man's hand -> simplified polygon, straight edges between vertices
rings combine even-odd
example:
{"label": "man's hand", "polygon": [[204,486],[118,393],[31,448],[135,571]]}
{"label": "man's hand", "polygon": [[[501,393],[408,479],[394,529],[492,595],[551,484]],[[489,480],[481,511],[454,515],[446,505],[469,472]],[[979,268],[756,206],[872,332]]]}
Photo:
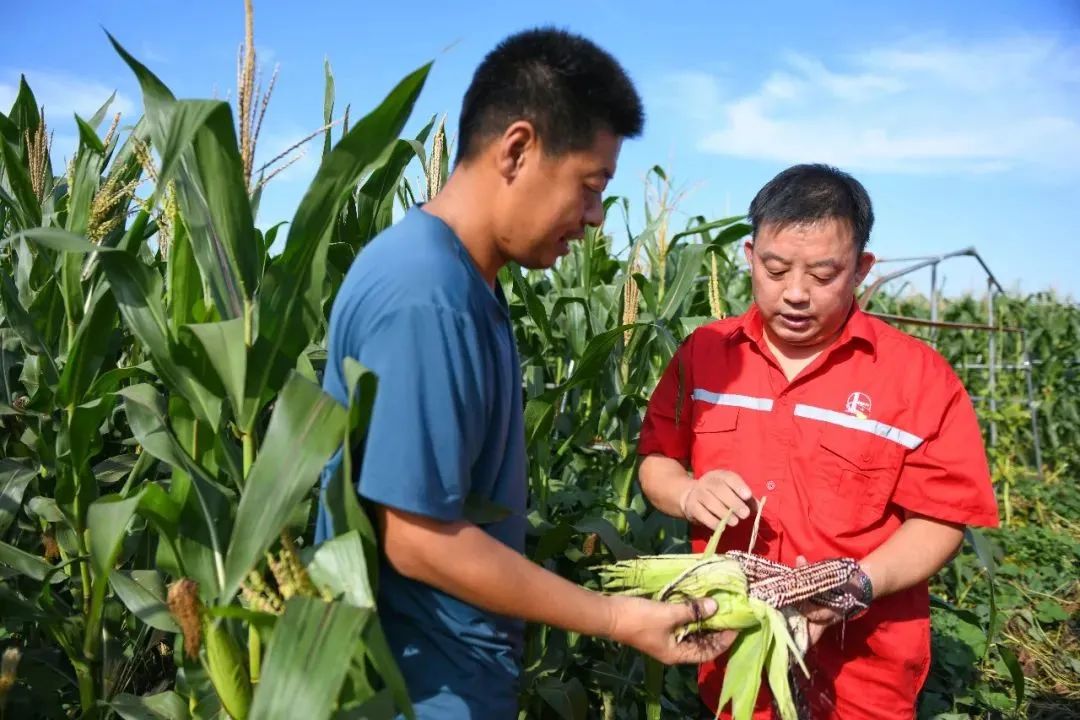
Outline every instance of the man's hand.
{"label": "man's hand", "polygon": [[679,503],[684,518],[714,530],[731,510],[732,514],[727,522],[732,526],[736,525],[740,519],[748,519],[751,514],[750,502],[753,496],[745,481],[736,473],[726,470],[714,470],[706,473],[685,489]]}
{"label": "man's hand", "polygon": [[[843,620],[843,615],[834,609],[815,604],[811,601],[806,601],[799,606],[799,610],[808,622],[809,646],[814,646],[829,626]],[[801,567],[809,564],[806,558],[800,554],[796,561],[796,567]]]}
{"label": "man's hand", "polygon": [[732,630],[689,636],[678,643],[675,638],[679,630],[689,623],[707,618],[717,611],[716,601],[707,598],[679,604],[665,603],[627,596],[611,596],[613,621],[609,637],[614,641],[634,647],[666,665],[705,663],[726,652],[737,636],[737,631]]}

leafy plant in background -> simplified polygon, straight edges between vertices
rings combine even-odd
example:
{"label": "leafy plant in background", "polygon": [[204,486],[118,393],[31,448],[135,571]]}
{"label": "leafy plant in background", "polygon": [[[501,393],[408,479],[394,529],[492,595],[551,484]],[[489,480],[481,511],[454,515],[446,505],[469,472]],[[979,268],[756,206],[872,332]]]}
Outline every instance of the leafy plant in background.
{"label": "leafy plant in background", "polygon": [[332,504],[335,538],[316,549],[305,547],[317,473],[339,444],[362,433],[376,383],[358,366],[351,368],[355,402],[345,409],[321,391],[315,371],[333,287],[364,242],[385,227],[412,144],[398,139],[429,72],[426,65],[405,77],[378,106],[324,150],[323,162],[293,217],[281,254],[269,255],[278,228],[262,234],[253,221],[260,184],[251,184],[254,140],[250,82],[240,96],[239,143],[231,109],[224,101],[176,100],[164,84],[113,40],[142,87],[145,113],[122,140],[117,118],[104,138],[98,134],[109,104],[80,126],[79,150],[64,175],[52,170],[43,114],[24,80],[11,114],[0,117],[2,165],[0,277],[0,535],[0,618],[12,683],[2,689],[9,716],[148,717],[389,717],[410,704],[374,613],[374,532],[340,476]]}

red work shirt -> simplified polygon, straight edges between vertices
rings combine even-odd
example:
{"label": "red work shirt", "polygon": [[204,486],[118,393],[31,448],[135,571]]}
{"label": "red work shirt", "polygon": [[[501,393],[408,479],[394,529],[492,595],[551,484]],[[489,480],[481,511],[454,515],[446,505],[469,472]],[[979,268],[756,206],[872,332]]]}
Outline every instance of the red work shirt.
{"label": "red work shirt", "polygon": [[[982,436],[970,398],[949,363],[927,344],[892,327],[854,307],[837,341],[789,383],[764,340],[761,312],[754,305],[746,314],[701,326],[680,346],[651,397],[640,438],[639,455],[660,454],[682,461],[696,478],[713,469],[727,469],[740,475],[759,499],[765,499],[755,553],[793,567],[799,554],[811,562],[834,557],[864,558],[894,533],[909,512],[966,525],[997,526],[998,516]],[[831,626],[806,657],[811,674],[805,692],[815,718],[910,718],[930,664],[929,586],[925,583],[876,600],[862,618]],[[699,668],[699,693],[714,713],[723,679],[723,658]],[[723,533],[720,550],[748,549],[753,522],[743,521]],[[693,552],[702,552],[711,532],[694,523],[690,532]],[[770,718],[766,682],[754,717]]]}

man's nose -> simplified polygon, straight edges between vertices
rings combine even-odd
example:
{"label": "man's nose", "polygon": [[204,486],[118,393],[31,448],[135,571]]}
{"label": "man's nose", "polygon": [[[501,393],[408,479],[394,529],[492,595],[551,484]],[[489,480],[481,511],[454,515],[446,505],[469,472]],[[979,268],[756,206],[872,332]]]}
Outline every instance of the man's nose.
{"label": "man's nose", "polygon": [[584,222],[585,226],[598,227],[604,222],[604,210],[602,201],[599,196],[591,198],[587,203],[584,218]]}
{"label": "man's nose", "polygon": [[788,303],[792,305],[801,305],[809,302],[809,294],[805,280],[801,277],[797,276],[793,273],[789,273],[790,276],[784,288],[783,299]]}

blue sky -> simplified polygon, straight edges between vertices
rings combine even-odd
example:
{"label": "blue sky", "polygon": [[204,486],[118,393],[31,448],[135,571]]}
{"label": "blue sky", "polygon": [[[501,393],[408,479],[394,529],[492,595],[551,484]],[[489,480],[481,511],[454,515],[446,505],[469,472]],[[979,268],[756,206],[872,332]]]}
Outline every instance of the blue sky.
{"label": "blue sky", "polygon": [[[975,245],[1005,286],[1031,292],[1051,288],[1080,298],[1080,8],[1074,0],[934,3],[796,2],[743,3],[586,0],[533,3],[387,3],[256,0],[256,44],[264,74],[280,69],[259,142],[261,159],[268,159],[322,124],[323,58],[334,66],[339,114],[348,102],[354,119],[374,106],[402,76],[432,58],[436,62],[407,131],[414,132],[433,115],[447,113],[452,138],[461,97],[477,62],[504,35],[536,24],[554,24],[588,35],[619,58],[640,87],[648,113],[645,136],[626,143],[611,191],[641,205],[646,170],[659,163],[683,193],[680,224],[697,213],[711,217],[744,212],[757,188],[795,161],[826,161],[853,172],[870,190],[878,217],[870,248],[883,258],[935,254]],[[87,116],[114,90],[120,94],[114,107],[133,121],[142,105],[133,77],[106,41],[105,29],[154,70],[181,98],[235,95],[236,54],[244,32],[241,0],[132,3],[121,0],[75,3],[41,0],[7,7],[8,39],[0,48],[0,109],[9,109],[20,73],[26,73],[55,130],[54,156],[68,157],[74,146],[73,111]],[[264,196],[259,225],[288,219],[317,165],[319,145],[311,143],[304,157],[272,181]],[[957,260],[941,266],[947,293],[983,287],[973,261]]]}

